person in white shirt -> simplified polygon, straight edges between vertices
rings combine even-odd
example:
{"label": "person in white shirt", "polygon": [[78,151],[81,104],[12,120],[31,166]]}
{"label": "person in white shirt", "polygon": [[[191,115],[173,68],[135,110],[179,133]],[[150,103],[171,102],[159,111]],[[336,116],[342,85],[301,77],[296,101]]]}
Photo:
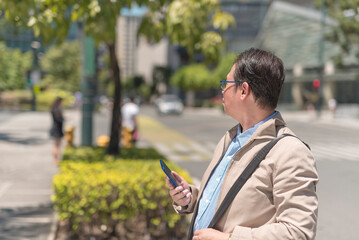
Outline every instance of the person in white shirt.
{"label": "person in white shirt", "polygon": [[134,98],[134,97],[130,96],[130,101],[124,104],[121,109],[122,121],[122,144],[126,147],[132,147],[136,140],[137,130],[137,125],[138,127],[137,120],[137,116],[139,112],[139,108],[137,104],[135,103]]}

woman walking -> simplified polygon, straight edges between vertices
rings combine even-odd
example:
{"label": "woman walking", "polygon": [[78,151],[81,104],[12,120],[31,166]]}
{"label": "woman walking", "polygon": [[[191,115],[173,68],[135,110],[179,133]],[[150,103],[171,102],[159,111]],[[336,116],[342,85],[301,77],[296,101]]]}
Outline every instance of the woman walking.
{"label": "woman walking", "polygon": [[63,129],[63,125],[64,119],[63,114],[62,103],[63,99],[61,97],[57,97],[53,103],[51,107],[51,112],[53,123],[50,132],[51,137],[53,137],[55,141],[54,143],[53,150],[53,159],[55,164],[59,164],[59,155],[61,144],[62,137],[64,136]]}

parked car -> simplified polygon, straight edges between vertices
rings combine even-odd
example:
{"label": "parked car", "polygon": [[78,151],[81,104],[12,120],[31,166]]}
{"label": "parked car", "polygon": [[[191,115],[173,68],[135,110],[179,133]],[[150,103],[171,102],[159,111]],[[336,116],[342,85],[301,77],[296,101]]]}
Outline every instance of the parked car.
{"label": "parked car", "polygon": [[178,115],[182,113],[184,108],[182,101],[175,95],[169,94],[167,95],[163,95],[157,99],[155,103],[157,110],[158,113],[161,114],[176,114]]}

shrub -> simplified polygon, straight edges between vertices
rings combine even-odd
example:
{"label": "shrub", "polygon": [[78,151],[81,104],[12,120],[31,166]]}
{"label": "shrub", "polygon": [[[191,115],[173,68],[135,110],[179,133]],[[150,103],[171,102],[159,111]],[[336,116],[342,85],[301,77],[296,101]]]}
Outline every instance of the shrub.
{"label": "shrub", "polygon": [[37,106],[39,110],[43,110],[48,111],[51,107],[51,105],[58,95],[64,99],[63,104],[64,108],[68,108],[74,104],[75,100],[73,93],[67,91],[55,89],[51,89],[44,91],[38,92],[36,96]]}
{"label": "shrub", "polygon": [[106,155],[106,148],[100,147],[74,147],[72,148],[65,148],[63,155],[63,161],[77,161],[94,162],[103,161],[108,162],[113,161],[119,158],[124,159],[155,159],[160,160],[165,158],[155,150],[151,148],[146,149],[140,148],[121,148],[120,153],[116,158],[110,155]]}
{"label": "shrub", "polygon": [[[50,110],[51,105],[57,96],[63,97],[64,101],[64,107],[67,108],[74,104],[74,98],[72,93],[60,90],[54,90],[40,91],[36,93],[36,102],[37,110],[46,111]],[[30,90],[15,90],[13,91],[8,91],[0,93],[0,104],[1,104],[7,107],[20,107],[23,109],[28,109],[31,103],[32,98],[32,94]]]}
{"label": "shrub", "polygon": [[[179,239],[185,236],[186,224],[185,218],[176,214],[172,207],[172,201],[168,193],[168,189],[165,182],[165,175],[162,171],[158,159],[148,159],[144,160],[134,159],[124,159],[113,157],[110,161],[104,153],[104,149],[98,148],[91,150],[87,148],[77,148],[66,150],[63,161],[60,166],[60,173],[53,178],[54,194],[52,199],[60,220],[68,222],[72,234],[77,239],[108,239],[113,236],[122,239],[142,239],[146,236],[152,239],[168,239],[173,236]],[[190,182],[191,180],[189,174],[171,162],[166,162],[170,167]],[[141,149],[139,152],[155,152],[155,150]],[[102,161],[94,161],[103,157],[108,160]],[[65,159],[71,156],[73,160]],[[87,157],[93,159],[88,162]],[[133,153],[138,151],[132,148]]]}

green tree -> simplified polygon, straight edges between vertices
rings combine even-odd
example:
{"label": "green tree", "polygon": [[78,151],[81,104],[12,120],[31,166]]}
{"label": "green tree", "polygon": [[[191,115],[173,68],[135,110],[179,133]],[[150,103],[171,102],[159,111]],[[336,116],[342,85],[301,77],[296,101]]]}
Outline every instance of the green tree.
{"label": "green tree", "polygon": [[204,54],[206,62],[213,62],[217,61],[225,42],[220,33],[224,31],[230,26],[235,26],[235,21],[232,15],[221,11],[220,5],[218,0],[174,0],[166,9],[153,11],[146,16],[143,20],[139,30],[139,35],[143,34],[149,39],[159,41],[163,36],[168,36],[172,43],[178,44],[185,47],[192,60],[197,53]]}
{"label": "green tree", "polygon": [[[329,35],[329,39],[340,44],[342,50],[345,55],[352,51],[356,49],[356,54],[358,58],[359,56],[359,0],[316,0],[316,4],[319,6],[325,5],[329,15],[338,21],[338,26],[335,27],[331,35]],[[336,62],[342,63],[340,55]]]}
{"label": "green tree", "polygon": [[178,87],[183,90],[186,90],[186,99],[185,101],[187,106],[195,106],[196,91],[208,89],[212,86],[210,79],[211,79],[209,71],[205,64],[201,63],[196,63],[198,64],[193,64],[182,67],[176,71],[174,75],[170,79],[171,84]]}
{"label": "green tree", "polygon": [[69,42],[65,42],[59,45],[53,45],[45,54],[41,60],[41,68],[46,74],[41,83],[42,87],[48,87],[66,90],[69,91],[74,92],[79,90],[80,82],[80,45],[78,41],[73,41]]}
{"label": "green tree", "polygon": [[203,64],[198,63],[200,64],[194,64],[182,67],[183,68],[178,69],[175,73],[171,78],[171,84],[176,86],[184,90],[191,90],[196,91],[198,90],[209,89],[212,85],[210,81],[209,82],[210,77],[210,73],[206,66]]}
{"label": "green tree", "polygon": [[35,36],[41,36],[44,42],[48,43],[56,40],[60,42],[65,39],[70,27],[73,22],[80,22],[84,24],[86,35],[94,38],[97,43],[102,42],[106,44],[109,51],[110,59],[110,64],[112,71],[112,78],[114,82],[114,103],[113,108],[110,141],[108,149],[108,153],[114,155],[119,153],[119,132],[121,126],[119,122],[121,111],[120,112],[121,91],[120,70],[118,66],[118,60],[115,51],[115,29],[117,21],[117,17],[123,7],[129,7],[133,4],[148,6],[152,11],[159,9],[171,0],[160,0],[156,1],[148,0],[114,0],[104,1],[92,0],[85,1],[69,0],[65,1],[53,0],[24,0],[20,1],[6,0],[0,1],[0,9],[4,9],[6,18],[14,23],[14,25],[19,27],[26,26],[33,29]]}
{"label": "green tree", "polygon": [[8,90],[23,89],[26,84],[26,75],[27,71],[31,68],[32,60],[32,53],[21,53],[21,50],[15,49],[7,48],[3,42],[0,42],[0,91]]}
{"label": "green tree", "polygon": [[[172,43],[185,47],[192,63],[196,54],[203,54],[206,63],[215,63],[220,58],[222,50],[225,45],[225,41],[221,34],[230,26],[235,26],[235,21],[232,15],[221,11],[220,5],[218,0],[175,0],[169,4],[168,8],[150,12],[143,20],[139,30],[139,35],[145,35],[149,40],[159,41],[162,37],[167,36]],[[176,76],[172,82],[177,85],[188,90],[186,98],[187,104],[192,105],[194,101],[194,95],[193,91],[200,89],[206,89],[210,86],[208,78],[203,82],[201,77],[192,76],[190,85],[186,84],[188,80],[180,78],[186,72],[191,71],[191,67],[185,68]],[[198,74],[194,71],[194,75]],[[193,67],[198,69],[198,66]]]}
{"label": "green tree", "polygon": [[225,80],[229,71],[230,71],[236,58],[236,56],[237,55],[228,53],[228,54],[223,55],[219,61],[218,65],[216,67],[211,75],[212,77],[212,86],[215,88],[219,86],[221,80]]}

